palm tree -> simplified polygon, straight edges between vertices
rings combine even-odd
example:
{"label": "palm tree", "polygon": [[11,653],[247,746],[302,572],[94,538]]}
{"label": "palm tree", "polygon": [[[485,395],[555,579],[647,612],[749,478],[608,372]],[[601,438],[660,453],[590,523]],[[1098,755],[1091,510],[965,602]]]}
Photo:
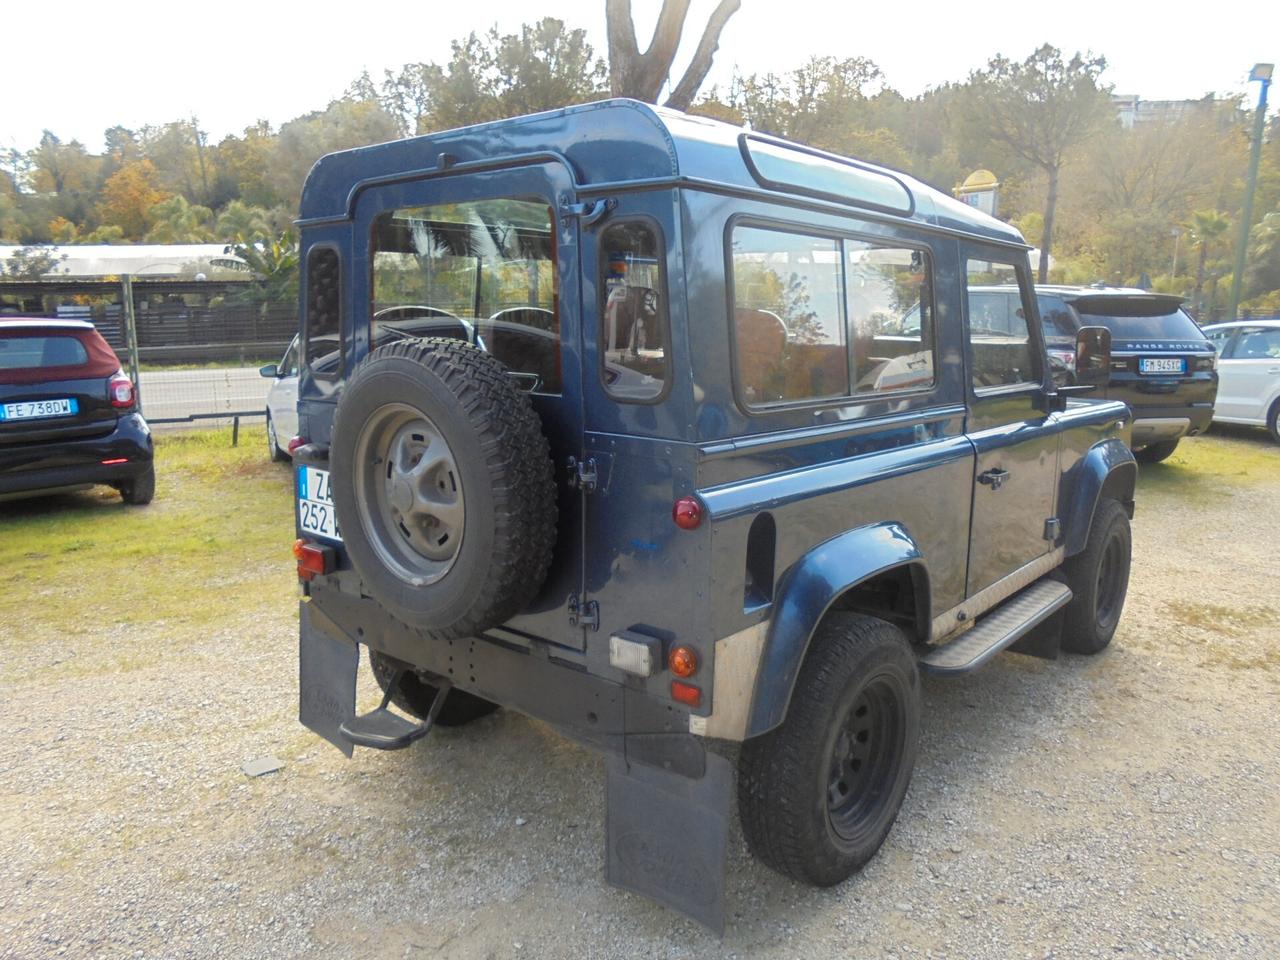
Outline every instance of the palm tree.
{"label": "palm tree", "polygon": [[1213,210],[1194,211],[1189,226],[1192,242],[1198,246],[1198,258],[1197,277],[1194,292],[1193,301],[1197,318],[1203,319],[1203,300],[1202,295],[1206,274],[1206,265],[1210,246],[1230,228],[1230,222],[1225,215]]}
{"label": "palm tree", "polygon": [[175,195],[150,207],[148,215],[152,225],[146,236],[147,241],[153,243],[197,243],[206,241],[209,237],[207,225],[212,218],[212,210],[201,205],[191,205],[182,195]]}
{"label": "palm tree", "polygon": [[239,200],[232,200],[224,209],[217,219],[215,230],[218,238],[229,243],[247,244],[267,240],[273,235],[267,212],[261,208],[247,204]]}

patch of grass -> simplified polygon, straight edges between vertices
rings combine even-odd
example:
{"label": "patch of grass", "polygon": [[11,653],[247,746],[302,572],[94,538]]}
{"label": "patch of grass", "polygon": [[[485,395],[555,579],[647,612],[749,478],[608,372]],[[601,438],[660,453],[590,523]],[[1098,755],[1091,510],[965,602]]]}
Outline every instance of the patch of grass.
{"label": "patch of grass", "polygon": [[1186,625],[1229,636],[1239,636],[1258,627],[1276,623],[1280,618],[1280,612],[1270,607],[1244,607],[1213,603],[1175,600],[1167,603],[1167,609],[1180,622]]}
{"label": "patch of grass", "polygon": [[[140,628],[173,637],[198,635],[198,631],[174,628],[233,622],[254,611],[276,610],[292,602],[297,582],[289,549],[293,536],[291,470],[265,460],[262,429],[242,430],[240,446],[232,448],[229,428],[156,436],[157,494],[147,507],[125,507],[116,493],[105,486],[81,493],[0,503],[0,568],[5,572],[6,589],[0,593],[0,622],[6,625],[4,640],[8,650],[83,636],[126,638]],[[122,642],[119,654],[127,661],[130,653]]]}
{"label": "patch of grass", "polygon": [[1138,496],[1166,494],[1202,505],[1223,497],[1230,497],[1235,490],[1253,487],[1280,475],[1280,446],[1271,442],[1265,433],[1259,432],[1257,437],[1236,433],[1229,435],[1217,432],[1204,436],[1182,440],[1173,455],[1160,464],[1139,464]]}

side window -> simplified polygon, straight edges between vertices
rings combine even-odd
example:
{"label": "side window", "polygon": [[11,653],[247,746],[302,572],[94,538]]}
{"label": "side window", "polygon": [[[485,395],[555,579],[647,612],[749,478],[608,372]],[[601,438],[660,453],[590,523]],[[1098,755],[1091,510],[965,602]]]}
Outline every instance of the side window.
{"label": "side window", "polygon": [[1011,385],[1040,383],[1041,376],[1026,306],[1029,301],[1028,292],[1021,287],[1007,286],[1009,274],[1016,270],[1014,264],[970,259],[967,263],[967,306],[973,385],[977,392]]}
{"label": "side window", "polygon": [[842,304],[840,243],[832,238],[789,233],[770,229],[739,227],[732,232],[733,317],[736,351],[736,369],[742,398],[749,407],[779,402],[831,398],[848,395],[850,380]]}
{"label": "side window", "polygon": [[508,368],[509,375],[523,390],[558,395],[562,385],[555,234],[551,208],[541,199],[504,198],[398,209],[378,214],[373,223],[372,290],[370,349],[405,338],[447,337],[478,341]]}
{"label": "side window", "polygon": [[634,402],[654,401],[662,395],[669,377],[668,330],[667,302],[662,263],[664,252],[655,227],[644,221],[622,221],[611,225],[603,232],[600,251],[601,347],[604,367],[602,375],[607,392],[619,400]]}
{"label": "side window", "polygon": [[845,240],[848,335],[852,350],[853,390],[855,394],[926,388],[934,383],[933,328],[933,300],[930,259],[924,250],[879,245],[857,240]]}
{"label": "side window", "polygon": [[341,269],[337,251],[330,247],[316,246],[308,252],[306,282],[305,360],[315,375],[332,376],[338,374],[341,357],[340,324],[341,294]]}
{"label": "side window", "polygon": [[1070,308],[1061,297],[1037,296],[1038,305],[1041,318],[1043,331],[1046,338],[1066,338],[1075,339],[1076,327],[1071,314]]}
{"label": "side window", "polygon": [[1280,358],[1280,330],[1267,329],[1253,330],[1242,333],[1233,355],[1234,359],[1275,359]]}
{"label": "side window", "polygon": [[1219,356],[1222,356],[1233,335],[1236,328],[1226,327],[1216,330],[1207,332],[1206,335],[1212,345]]}

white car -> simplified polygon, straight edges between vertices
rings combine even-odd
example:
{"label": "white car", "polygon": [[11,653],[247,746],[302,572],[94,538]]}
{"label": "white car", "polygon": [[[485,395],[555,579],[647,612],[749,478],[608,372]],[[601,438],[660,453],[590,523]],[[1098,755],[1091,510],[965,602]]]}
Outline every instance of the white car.
{"label": "white car", "polygon": [[298,385],[298,339],[296,335],[279,363],[264,365],[259,371],[262,376],[274,380],[268,390],[266,401],[266,421],[269,452],[272,461],[283,461],[291,458],[286,444],[298,431],[297,399]]}
{"label": "white car", "polygon": [[1213,415],[1214,422],[1266,426],[1274,440],[1280,443],[1280,319],[1236,321],[1205,326],[1203,330],[1218,352],[1219,385]]}

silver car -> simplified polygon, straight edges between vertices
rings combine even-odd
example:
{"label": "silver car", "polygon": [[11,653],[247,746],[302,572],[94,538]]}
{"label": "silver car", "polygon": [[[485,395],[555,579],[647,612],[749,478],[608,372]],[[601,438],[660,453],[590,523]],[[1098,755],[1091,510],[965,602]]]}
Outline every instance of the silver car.
{"label": "silver car", "polygon": [[1203,330],[1219,354],[1219,387],[1214,409],[1213,421],[1266,427],[1274,441],[1280,442],[1280,319],[1236,321],[1205,326]]}
{"label": "silver car", "polygon": [[273,461],[284,461],[292,458],[288,448],[289,440],[298,433],[297,399],[298,383],[298,359],[299,341],[296,335],[279,363],[264,365],[259,371],[262,376],[273,380],[266,397],[266,420],[269,455]]}

